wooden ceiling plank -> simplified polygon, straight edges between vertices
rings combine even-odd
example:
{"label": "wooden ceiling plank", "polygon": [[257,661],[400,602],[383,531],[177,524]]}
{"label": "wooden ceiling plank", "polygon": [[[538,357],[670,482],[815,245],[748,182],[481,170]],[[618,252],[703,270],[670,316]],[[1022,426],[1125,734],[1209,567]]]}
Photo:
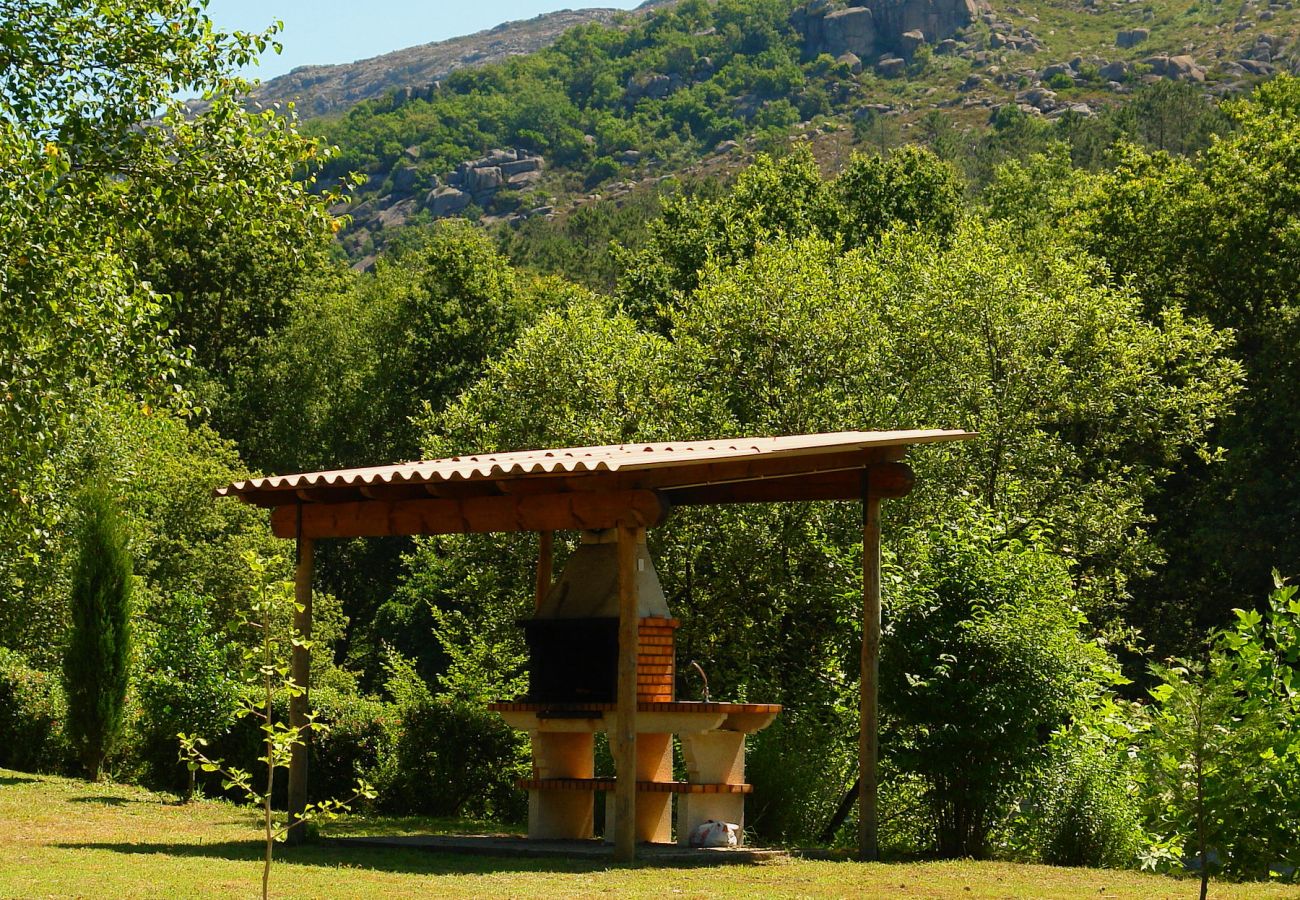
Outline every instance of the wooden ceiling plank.
{"label": "wooden ceiling plank", "polygon": [[365,499],[360,486],[317,486],[284,491],[284,502],[289,503],[301,502],[310,504],[348,502]]}
{"label": "wooden ceiling plank", "polygon": [[[862,495],[862,476],[864,469],[860,467],[836,471],[775,477],[763,479],[664,489],[660,493],[675,506],[752,503],[842,500],[860,500]],[[900,462],[875,463],[866,468],[872,492],[883,498],[897,498],[909,493],[915,481],[911,468]]]}

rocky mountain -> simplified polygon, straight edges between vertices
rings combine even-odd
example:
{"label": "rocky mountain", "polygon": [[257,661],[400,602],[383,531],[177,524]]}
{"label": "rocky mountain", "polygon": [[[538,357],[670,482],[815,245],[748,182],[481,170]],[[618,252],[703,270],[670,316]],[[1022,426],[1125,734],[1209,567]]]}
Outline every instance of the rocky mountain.
{"label": "rocky mountain", "polygon": [[[347,64],[303,66],[261,84],[252,92],[255,100],[264,105],[294,101],[301,117],[307,118],[345,109],[359,102],[382,97],[395,90],[424,89],[457,69],[500,62],[508,57],[531,53],[548,46],[571,27],[593,22],[610,23],[630,13],[611,7],[556,11],[526,20],[505,22],[490,29],[442,41],[423,44]],[[631,14],[670,4],[674,0],[647,0]]]}
{"label": "rocky mountain", "polygon": [[[350,216],[339,240],[358,268],[368,268],[404,228],[462,215],[491,227],[565,218],[582,207],[624,201],[665,181],[726,176],[756,154],[797,140],[806,142],[831,172],[863,141],[873,150],[914,140],[942,141],[953,158],[967,154],[973,177],[988,177],[987,159],[1039,150],[1053,137],[1079,141],[1100,152],[1120,135],[1140,139],[1136,119],[1118,112],[1134,100],[1162,106],[1160,133],[1197,118],[1212,98],[1239,95],[1277,72],[1300,72],[1300,0],[1241,0],[1240,6],[1200,0],[746,0],[643,3],[634,17],[601,10],[562,14],[346,66],[332,67],[303,94],[302,70],[264,86],[262,100],[298,96],[310,113],[351,107],[350,115],[319,117],[306,128],[340,150],[322,173],[323,184],[362,171],[369,181],[334,212]],[[439,67],[477,65],[505,57],[524,24],[549,35],[546,48],[497,69],[493,78],[431,77]],[[562,35],[566,15],[608,16],[612,26]],[[1006,127],[1021,138],[988,154],[976,147],[982,135]],[[409,53],[431,61],[435,48],[444,61],[419,70],[398,64]],[[1181,94],[1156,91],[1178,81]],[[374,99],[351,104],[367,90]]]}

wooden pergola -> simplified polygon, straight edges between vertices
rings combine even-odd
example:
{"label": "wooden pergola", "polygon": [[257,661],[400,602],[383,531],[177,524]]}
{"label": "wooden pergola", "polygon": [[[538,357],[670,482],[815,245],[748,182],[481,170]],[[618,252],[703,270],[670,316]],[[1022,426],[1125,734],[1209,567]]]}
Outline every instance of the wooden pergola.
{"label": "wooden pergola", "polygon": [[[902,460],[910,445],[968,439],[974,434],[950,429],[839,433],[507,452],[375,467],[257,478],[236,483],[215,492],[270,509],[274,534],[297,542],[296,593],[299,606],[294,625],[303,635],[311,636],[314,544],[317,539],[526,531],[539,532],[538,597],[550,581],[552,534],[556,530],[616,531],[619,598],[617,703],[610,736],[618,777],[614,783],[615,859],[635,859],[636,779],[631,777],[637,756],[638,597],[634,566],[636,544],[646,530],[661,525],[675,507],[722,504],[837,500],[863,503],[863,638],[861,652],[859,778],[859,856],[867,861],[877,858],[878,663],[880,636],[880,500],[907,495],[915,477]],[[288,786],[289,820],[296,821],[307,804],[307,753],[298,746],[291,762]],[[292,675],[302,685],[310,683],[310,651],[294,648]],[[290,701],[291,724],[307,722],[308,695]],[[290,839],[302,839],[302,828],[290,828]]]}

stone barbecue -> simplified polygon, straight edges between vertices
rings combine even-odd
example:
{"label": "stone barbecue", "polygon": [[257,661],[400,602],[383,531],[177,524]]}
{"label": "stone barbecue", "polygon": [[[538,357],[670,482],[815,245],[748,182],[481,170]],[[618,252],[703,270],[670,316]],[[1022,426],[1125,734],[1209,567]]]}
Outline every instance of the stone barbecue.
{"label": "stone barbecue", "polygon": [[[522,622],[529,650],[529,693],[515,701],[491,705],[513,727],[529,732],[533,758],[533,775],[519,784],[529,792],[529,837],[536,839],[593,839],[596,793],[605,794],[605,833],[611,840],[615,830],[615,777],[594,777],[595,733],[608,730],[607,718],[613,720],[618,684],[619,616],[619,579],[616,534],[612,531],[582,532],[581,541],[558,578],[543,591],[535,616]],[[744,796],[751,790],[744,780],[744,736],[769,725],[781,708],[775,705],[675,701],[675,631],[679,624],[670,614],[642,532],[634,547],[634,572],[637,602],[636,694],[638,703],[636,765],[636,840],[668,844],[674,837],[673,796],[676,800],[676,841],[686,845],[695,829],[709,819],[744,826]],[[674,736],[681,747],[687,780],[674,781]]]}

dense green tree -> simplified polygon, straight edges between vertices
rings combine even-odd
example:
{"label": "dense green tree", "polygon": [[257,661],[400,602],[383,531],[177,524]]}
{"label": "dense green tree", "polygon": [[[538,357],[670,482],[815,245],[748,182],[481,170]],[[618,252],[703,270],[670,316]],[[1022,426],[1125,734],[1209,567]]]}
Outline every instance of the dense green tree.
{"label": "dense green tree", "polygon": [[1232,122],[1219,106],[1196,83],[1162,79],[1138,89],[1130,103],[1124,104],[1116,116],[1137,141],[1151,150],[1186,156],[1209,148],[1214,135],[1230,130]]}
{"label": "dense green tree", "polygon": [[289,321],[260,346],[256,360],[239,375],[231,400],[231,419],[238,416],[245,454],[254,465],[277,470],[362,465],[384,460],[411,459],[420,453],[419,441],[408,420],[426,408],[438,411],[483,373],[491,357],[503,351],[539,311],[562,301],[567,288],[555,280],[518,276],[484,231],[462,220],[442,221],[381,262],[373,274],[332,279],[299,296]]}
{"label": "dense green tree", "polygon": [[778,236],[801,237],[830,230],[835,220],[830,193],[809,150],[802,145],[789,155],[779,159],[763,154],[738,176],[733,188],[715,201],[682,195],[666,201],[661,219],[650,222],[643,249],[624,254],[618,288],[625,307],[636,319],[664,330],[670,326],[672,308],[681,304],[699,283],[700,273],[711,259],[723,265],[750,256],[756,247]]}
{"label": "dense green tree", "polygon": [[891,228],[902,226],[948,234],[957,226],[961,185],[954,171],[928,151],[908,146],[885,157],[855,155],[842,174],[832,181],[825,181],[809,148],[801,143],[788,155],[777,158],[763,154],[738,176],[730,190],[714,200],[682,195],[665,202],[662,219],[651,222],[641,250],[621,253],[625,267],[619,278],[619,292],[626,309],[639,320],[667,332],[673,308],[682,305],[699,284],[706,265],[726,266],[748,259],[761,247],[777,240],[819,236],[844,249],[866,246]]}
{"label": "dense green tree", "polygon": [[[178,390],[192,344],[224,347],[241,323],[215,310],[199,310],[213,298],[231,299],[241,286],[194,278],[195,295],[164,295],[190,279],[166,263],[197,250],[168,245],[164,237],[198,246],[219,230],[227,250],[241,244],[234,230],[243,226],[242,243],[292,259],[309,236],[330,234],[329,198],[313,196],[307,170],[327,152],[297,134],[293,122],[274,111],[250,112],[239,103],[245,85],[231,74],[271,45],[271,34],[225,34],[213,28],[200,5],[184,0],[7,0],[0,8],[0,300],[0,601],[17,607],[52,580],[38,561],[57,547],[66,497],[82,473],[69,468],[69,444],[102,405],[126,396],[140,405],[192,413],[203,396]],[[206,107],[193,116],[177,97],[202,93]],[[232,277],[238,255],[232,249],[223,277]]]}
{"label": "dense green tree", "polygon": [[1196,162],[1126,147],[1112,171],[1078,183],[1052,204],[1054,227],[1108,262],[1117,278],[1129,279],[1151,311],[1172,303],[1233,333],[1232,352],[1246,369],[1245,393],[1215,436],[1227,452],[1221,465],[1189,465],[1184,475],[1168,483],[1157,507],[1156,539],[1168,555],[1166,573],[1143,588],[1144,602],[1132,616],[1167,648],[1187,650],[1204,630],[1227,621],[1231,607],[1249,605],[1266,592],[1266,572],[1299,556],[1300,470],[1295,449],[1300,429],[1300,408],[1297,404],[1295,347],[1300,343],[1295,286],[1300,280],[1300,193],[1300,80],[1283,77],[1260,87],[1253,98],[1228,106],[1237,130],[1213,143]]}
{"label": "dense green tree", "polygon": [[[423,452],[411,418],[444,409],[543,310],[568,303],[576,289],[557,279],[515,273],[484,231],[459,220],[439,223],[379,263],[375,273],[334,279],[301,295],[287,324],[261,343],[256,359],[240,374],[231,398],[244,433],[243,449],[251,464],[270,470],[309,470],[416,458]],[[427,607],[393,595],[409,541],[354,541],[323,544],[318,555],[319,584],[346,602],[345,613],[356,625],[338,649],[374,679],[380,675],[381,643],[388,642],[424,662],[429,639]]]}
{"label": "dense green tree", "polygon": [[502,228],[498,237],[500,249],[517,269],[560,276],[595,289],[612,290],[616,284],[618,269],[613,242],[633,250],[642,244],[647,223],[657,218],[661,208],[661,194],[644,190],[635,193],[625,202],[603,202],[584,205],[562,218],[533,217],[518,226]]}
{"label": "dense green tree", "polygon": [[1017,251],[1001,231],[972,225],[955,234],[945,250],[935,237],[894,232],[873,248],[841,257],[832,245],[817,240],[765,251],[738,267],[712,270],[674,329],[675,371],[695,387],[687,415],[697,433],[792,433],[848,427],[965,427],[981,432],[979,441],[918,455],[922,498],[932,503],[972,490],[988,505],[1047,523],[1082,566],[1094,602],[1122,597],[1122,582],[1152,560],[1143,538],[1144,500],[1187,450],[1200,445],[1236,390],[1237,367],[1219,357],[1228,337],[1172,310],[1150,323],[1135,293],[1101,286],[1095,266],[1061,243]]}
{"label": "dense green tree", "polygon": [[845,169],[834,181],[834,189],[839,198],[842,210],[839,223],[846,247],[862,247],[889,229],[900,225],[916,227],[945,237],[956,228],[961,210],[961,183],[954,170],[931,153],[910,145],[885,156],[854,155]]}
{"label": "dense green tree", "polygon": [[64,655],[63,675],[68,704],[68,733],[91,781],[99,781],[106,757],[113,751],[121,732],[132,657],[131,620],[133,581],[132,563],[126,548],[116,504],[105,488],[95,486],[86,492],[81,508],[82,520],[71,592],[71,625]]}
{"label": "dense green tree", "polygon": [[371,391],[372,397],[382,396],[391,401],[379,419],[394,432],[394,450],[399,459],[416,455],[419,443],[407,420],[424,404],[439,410],[482,373],[489,359],[508,347],[527,318],[515,273],[482,231],[461,220],[450,220],[435,227],[427,244],[418,251],[421,274],[395,309],[386,329],[376,369],[384,392]]}

